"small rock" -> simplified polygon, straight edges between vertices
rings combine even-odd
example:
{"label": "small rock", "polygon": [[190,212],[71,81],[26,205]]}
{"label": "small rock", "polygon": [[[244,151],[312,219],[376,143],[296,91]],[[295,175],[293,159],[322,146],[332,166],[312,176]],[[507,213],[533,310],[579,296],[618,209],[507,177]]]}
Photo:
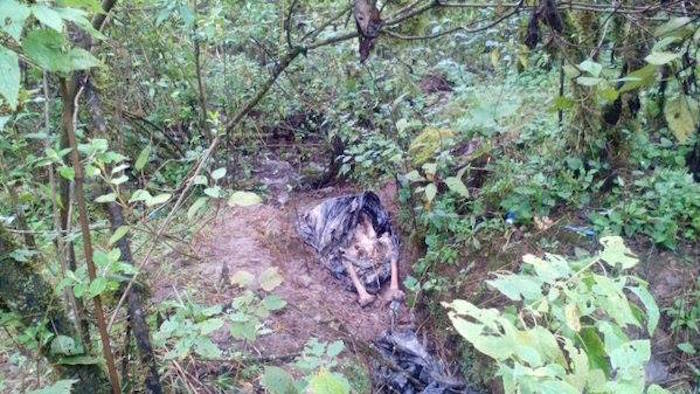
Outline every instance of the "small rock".
{"label": "small rock", "polygon": [[300,286],[306,288],[307,288],[311,285],[312,281],[312,280],[308,275],[302,274],[303,275],[299,275],[296,279],[296,283]]}

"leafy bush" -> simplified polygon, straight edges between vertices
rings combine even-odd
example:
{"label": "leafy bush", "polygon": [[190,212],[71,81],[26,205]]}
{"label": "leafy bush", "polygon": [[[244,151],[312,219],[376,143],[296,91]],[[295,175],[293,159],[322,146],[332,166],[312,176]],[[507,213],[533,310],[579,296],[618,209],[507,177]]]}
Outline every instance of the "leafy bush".
{"label": "leafy bush", "polygon": [[[572,262],[558,255],[547,255],[543,259],[529,254],[523,257],[524,266],[520,273],[498,273],[497,278],[486,282],[518,306],[516,310],[502,312],[493,308],[484,309],[460,299],[443,304],[448,310],[448,315],[457,332],[480,352],[494,359],[507,393],[561,392],[566,393],[594,392],[627,393],[644,393],[645,377],[644,370],[651,353],[649,339],[633,339],[630,334],[632,328],[642,328],[642,323],[649,337],[653,334],[659,319],[659,312],[653,297],[642,280],[627,273],[638,263],[638,259],[625,246],[620,236],[602,237],[603,251],[594,256]],[[628,298],[628,294],[634,294],[644,307],[646,314]],[[647,392],[664,392],[657,385]]]}

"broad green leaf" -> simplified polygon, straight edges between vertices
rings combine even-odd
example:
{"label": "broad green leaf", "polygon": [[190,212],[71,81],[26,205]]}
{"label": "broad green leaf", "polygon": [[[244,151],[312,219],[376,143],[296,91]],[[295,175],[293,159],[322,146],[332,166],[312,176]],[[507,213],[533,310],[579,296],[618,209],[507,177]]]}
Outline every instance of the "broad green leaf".
{"label": "broad green leaf", "polygon": [[106,290],[108,282],[107,278],[102,277],[98,277],[90,283],[89,290],[89,296],[92,298],[100,295]]}
{"label": "broad green leaf", "polygon": [[208,196],[212,198],[221,198],[223,193],[220,186],[216,185],[218,186],[209,187],[205,189],[204,188],[204,193]]}
{"label": "broad green leaf", "polygon": [[232,284],[237,285],[244,288],[251,288],[255,283],[255,276],[249,272],[244,270],[240,270],[233,274],[230,280]]}
{"label": "broad green leaf", "polygon": [[634,71],[629,74],[621,80],[625,81],[624,85],[619,89],[619,92],[622,93],[645,87],[651,85],[655,81],[655,77],[659,66],[649,64],[644,67],[640,69]]}
{"label": "broad green leaf", "polygon": [[669,127],[678,141],[683,145],[697,128],[700,121],[700,109],[697,102],[689,97],[681,95],[667,102],[664,108],[664,114]]}
{"label": "broad green leaf", "polygon": [[233,337],[240,340],[245,340],[249,342],[254,342],[257,337],[257,325],[256,321],[248,320],[240,322],[234,321],[231,323],[230,332]]}
{"label": "broad green leaf", "polygon": [[429,180],[432,180],[437,171],[437,163],[431,162],[430,163],[426,163],[421,166]]}
{"label": "broad green leaf", "polygon": [[101,4],[98,0],[58,0],[57,4],[63,7],[67,7],[84,9],[90,12],[97,13],[101,13],[103,12]]}
{"label": "broad green leaf", "polygon": [[69,356],[79,354],[83,352],[83,350],[79,344],[71,337],[64,335],[57,335],[51,342],[50,346],[50,350],[51,354],[56,355],[60,355]]}
{"label": "broad green leaf", "polygon": [[137,158],[134,164],[134,168],[138,171],[139,171],[143,170],[149,159],[151,150],[151,145],[148,145],[142,149]]}
{"label": "broad green leaf", "polygon": [[604,275],[592,275],[594,283],[591,289],[597,295],[596,299],[600,307],[616,322],[624,328],[628,325],[641,326],[622,290],[621,284]]}
{"label": "broad green leaf", "polygon": [[658,323],[660,316],[659,310],[654,298],[647,288],[642,286],[637,286],[633,287],[626,287],[638,297],[644,306],[646,310],[647,316],[647,330],[650,336],[653,335]]}
{"label": "broad green leaf", "polygon": [[222,353],[220,349],[214,344],[210,338],[203,336],[198,336],[195,340],[193,345],[195,353],[205,359],[215,359],[220,358]]}
{"label": "broad green leaf", "polygon": [[112,245],[116,243],[120,240],[128,233],[129,227],[125,225],[122,225],[116,229],[112,235],[109,240],[109,244]]}
{"label": "broad green leaf", "polygon": [[279,273],[277,267],[269,267],[260,275],[259,282],[262,289],[269,292],[273,290],[280,285],[283,281],[283,277]]}
{"label": "broad green leaf", "polygon": [[94,57],[91,53],[81,48],[73,48],[68,51],[68,56],[70,64],[70,70],[84,70],[95,67],[99,65],[98,59]]}
{"label": "broad green leaf", "polygon": [[213,171],[211,174],[212,179],[217,180],[218,180],[224,177],[225,176],[227,171],[225,167],[221,167]]}
{"label": "broad green leaf", "polygon": [[187,212],[187,216],[188,220],[191,220],[197,213],[206,203],[208,200],[208,198],[202,196],[197,199],[190,207]]}
{"label": "broad green leaf", "polygon": [[162,204],[166,202],[171,198],[171,194],[169,193],[162,193],[155,196],[148,200],[146,200],[146,205],[150,207],[156,205]]}
{"label": "broad green leaf", "polygon": [[265,388],[266,392],[273,394],[296,394],[297,392],[292,377],[284,370],[278,367],[270,366],[265,366],[264,372],[260,381],[261,385]]}
{"label": "broad green leaf", "polygon": [[598,85],[599,83],[603,81],[601,78],[593,77],[581,76],[576,79],[577,83],[581,85],[590,87]]}
{"label": "broad green leaf", "polygon": [[618,263],[624,269],[628,269],[634,267],[638,262],[638,260],[632,251],[625,246],[622,238],[618,236],[608,236],[600,238],[600,243],[603,245],[604,249],[599,255],[601,259],[614,268]]}
{"label": "broad green leaf", "polygon": [[653,52],[644,58],[647,63],[659,66],[667,64],[681,57],[681,53],[663,52]]}
{"label": "broad green leaf", "polygon": [[406,179],[407,180],[412,183],[415,182],[423,181],[426,179],[425,178],[421,176],[419,172],[417,170],[413,170],[405,175]]}
{"label": "broad green leaf", "polygon": [[23,44],[23,48],[25,53],[37,66],[48,71],[61,72],[67,72],[71,71],[70,59],[64,51],[64,47],[66,43],[63,35],[54,30],[46,29],[36,29],[27,34]]}
{"label": "broad green leaf", "polygon": [[130,167],[130,164],[126,163],[124,163],[115,167],[111,170],[111,174],[113,175]]}
{"label": "broad green leaf", "polygon": [[98,196],[95,200],[95,202],[100,203],[108,203],[116,201],[116,197],[117,197],[115,193],[109,193],[104,195]]}
{"label": "broad green leaf", "polygon": [[694,355],[696,354],[696,350],[694,346],[689,342],[684,342],[677,345],[678,349],[687,354]]}
{"label": "broad green leaf", "polygon": [[259,204],[262,202],[262,199],[256,194],[252,192],[242,191],[234,191],[228,200],[228,206],[239,206],[244,207]]}
{"label": "broad green leaf", "polygon": [[671,394],[671,391],[665,389],[659,386],[660,385],[653,384],[647,388],[646,394]]}
{"label": "broad green leaf", "polygon": [[345,348],[344,342],[342,340],[338,340],[329,344],[327,347],[326,354],[327,352],[328,357],[333,358],[339,355]]}
{"label": "broad green leaf", "polygon": [[641,378],[644,377],[643,371],[651,355],[650,340],[634,340],[625,343],[608,353],[613,369],[617,371],[618,377],[624,380],[637,377],[641,373]]}
{"label": "broad green leaf", "polygon": [[199,329],[201,334],[206,336],[219,329],[223,326],[224,322],[221,318],[211,318],[197,324],[197,328]]}
{"label": "broad green leaf", "polygon": [[559,256],[548,254],[546,256],[546,260],[530,254],[526,254],[522,259],[524,263],[531,265],[534,269],[538,277],[548,284],[554,284],[559,279],[569,277],[572,273],[570,268],[566,260]]}
{"label": "broad green leaf", "polygon": [[495,279],[486,281],[487,284],[491,285],[511,300],[516,301],[524,300],[528,301],[532,301],[542,297],[542,291],[541,289],[542,283],[535,278],[528,278],[523,276],[510,274],[512,275],[500,275]]}
{"label": "broad green leaf", "polygon": [[588,72],[591,76],[595,77],[599,77],[601,72],[603,68],[601,64],[596,62],[591,59],[588,59],[583,62],[579,64],[578,68],[582,71]]}
{"label": "broad green leaf", "polygon": [[309,382],[309,389],[312,394],[350,394],[350,385],[346,378],[340,375],[332,373],[323,368],[317,374],[313,376]]}
{"label": "broad green leaf", "polygon": [[262,302],[266,309],[270,311],[277,311],[282,309],[288,304],[285,300],[274,294],[270,294],[265,297]]}
{"label": "broad green leaf", "polygon": [[101,359],[97,357],[84,355],[73,356],[63,357],[58,360],[56,364],[63,365],[96,365],[101,363]]}
{"label": "broad green leaf", "polygon": [[462,196],[462,197],[469,198],[469,192],[466,186],[459,177],[449,177],[444,180],[449,189],[454,192]]}
{"label": "broad green leaf", "polygon": [[41,389],[28,391],[27,394],[70,394],[72,386],[80,380],[74,379],[69,380],[60,380],[50,386]]}
{"label": "broad green leaf", "polygon": [[20,85],[20,72],[17,53],[0,46],[0,93],[5,99],[12,110],[16,109],[18,102],[18,97]]}
{"label": "broad green leaf", "polygon": [[63,166],[59,168],[59,172],[60,176],[68,180],[73,181],[75,177],[75,172],[73,168],[67,166]]}
{"label": "broad green leaf", "polygon": [[93,260],[95,263],[99,268],[103,268],[110,264],[110,259],[107,253],[106,253],[101,250],[95,250],[93,256]]}
{"label": "broad green leaf", "polygon": [[111,179],[110,182],[111,183],[115,185],[120,185],[129,180],[128,176],[124,175],[119,176],[119,177]]}
{"label": "broad green leaf", "polygon": [[149,192],[145,190],[141,189],[137,189],[139,190],[134,191],[131,196],[129,200],[130,203],[140,201],[148,201],[152,199],[153,198]]}
{"label": "broad green leaf", "polygon": [[20,43],[21,36],[26,19],[31,13],[29,7],[15,0],[2,0],[0,3],[0,29],[6,33],[16,41]]}
{"label": "broad green leaf", "polygon": [[590,361],[592,368],[602,370],[609,377],[611,373],[611,367],[607,355],[603,341],[600,337],[595,329],[591,327],[584,327],[579,334],[585,351]]}
{"label": "broad green leaf", "polygon": [[576,304],[569,304],[564,307],[567,326],[571,329],[576,332],[580,331],[582,327],[580,321],[580,313]]}
{"label": "broad green leaf", "polygon": [[661,37],[667,34],[672,33],[677,33],[680,28],[687,26],[692,28],[692,26],[688,26],[692,19],[688,17],[673,17],[667,22],[662,25],[655,30],[654,36]]}
{"label": "broad green leaf", "polygon": [[34,5],[32,8],[32,12],[35,17],[44,25],[60,33],[63,33],[64,24],[60,14],[53,9],[44,5]]}
{"label": "broad green leaf", "polygon": [[426,185],[424,192],[425,194],[425,198],[428,203],[431,203],[435,197],[437,193],[437,186],[433,183],[429,183],[431,184]]}
{"label": "broad green leaf", "polygon": [[206,176],[202,175],[198,175],[194,178],[193,183],[193,184],[198,185],[207,185],[208,183]]}

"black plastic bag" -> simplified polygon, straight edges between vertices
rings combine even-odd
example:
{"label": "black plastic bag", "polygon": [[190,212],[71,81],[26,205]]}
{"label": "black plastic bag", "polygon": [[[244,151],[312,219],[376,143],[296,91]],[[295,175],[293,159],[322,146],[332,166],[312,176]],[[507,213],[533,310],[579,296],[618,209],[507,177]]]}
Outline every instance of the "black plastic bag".
{"label": "black plastic bag", "polygon": [[388,236],[390,241],[391,249],[381,263],[376,265],[360,261],[353,261],[353,265],[356,270],[361,281],[369,293],[374,294],[378,293],[382,284],[389,279],[391,271],[391,255],[398,257],[399,242],[391,227],[389,214],[381,204],[379,197],[371,192],[365,192],[360,194],[337,197],[328,199],[307,212],[298,220],[297,228],[303,240],[317,251],[324,266],[328,268],[336,278],[342,281],[347,289],[352,290],[353,286],[343,263],[343,249],[349,246],[353,239],[353,235],[363,215],[369,220],[377,237]]}

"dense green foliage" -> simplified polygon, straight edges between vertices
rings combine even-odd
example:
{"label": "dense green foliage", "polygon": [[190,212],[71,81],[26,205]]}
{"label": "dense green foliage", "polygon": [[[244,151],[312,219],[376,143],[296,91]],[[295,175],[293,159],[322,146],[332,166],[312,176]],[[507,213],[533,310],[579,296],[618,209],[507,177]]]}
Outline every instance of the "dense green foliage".
{"label": "dense green foliage", "polygon": [[[20,389],[57,393],[86,386],[64,373],[69,368],[76,378],[104,367],[115,388],[121,378],[124,390],[156,392],[152,378],[167,392],[261,390],[276,393],[346,393],[372,390],[357,347],[346,349],[344,342],[312,339],[299,353],[283,359],[258,354],[256,341],[275,334],[272,318],[296,307],[276,293],[285,278],[275,267],[256,275],[243,270],[220,274],[237,295],[225,303],[199,299],[196,287],[155,304],[149,300],[148,281],[175,268],[178,258],[198,258],[197,237],[217,216],[221,208],[284,204],[288,194],[334,186],[380,190],[388,181],[396,185],[400,235],[411,258],[403,283],[411,312],[418,311],[433,337],[445,342],[456,339],[450,321],[464,341],[445,355],[463,361],[462,370],[476,388],[501,381],[506,392],[656,392],[697,389],[700,373],[696,352],[700,343],[700,284],[697,280],[700,231],[700,9],[695,1],[553,1],[483,2],[403,0],[377,2],[384,22],[378,37],[370,37],[369,58],[361,63],[351,1],[305,0],[246,1],[232,0],[190,1],[0,0],[0,231],[8,230],[14,246],[0,256],[5,283],[0,299],[0,365],[33,368],[38,378]],[[646,384],[643,370],[652,357],[653,333],[658,326],[674,359],[671,378]],[[30,316],[21,301],[33,298],[57,307],[70,327],[59,330],[45,317]],[[262,169],[271,161],[285,162],[288,180],[279,188]],[[668,272],[681,276],[672,292],[658,290]],[[56,287],[48,299],[46,285],[34,292],[15,277]],[[601,239],[604,251],[585,258],[593,239]],[[0,368],[0,389],[19,390]],[[223,330],[233,339],[224,349],[214,336]],[[501,293],[492,308],[486,296],[490,287]],[[132,316],[141,310],[148,324],[141,328]],[[662,252],[672,256],[673,266],[655,260]],[[623,237],[641,257],[632,257],[618,236]],[[216,371],[213,362],[234,366]],[[452,299],[447,312],[439,302]],[[498,277],[484,282],[491,271]]]}

